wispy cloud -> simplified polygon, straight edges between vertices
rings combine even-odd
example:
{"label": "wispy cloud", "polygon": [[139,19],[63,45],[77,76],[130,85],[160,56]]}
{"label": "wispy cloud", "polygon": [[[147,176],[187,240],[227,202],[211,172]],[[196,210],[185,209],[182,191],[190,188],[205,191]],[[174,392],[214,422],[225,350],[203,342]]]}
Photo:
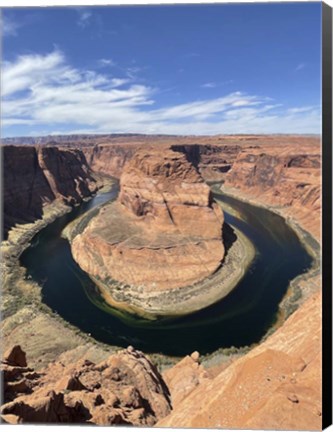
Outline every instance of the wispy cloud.
{"label": "wispy cloud", "polygon": [[125,78],[113,78],[111,81],[113,87],[119,87],[124,86],[124,85],[129,83],[130,81],[129,79]]}
{"label": "wispy cloud", "polygon": [[208,82],[203,84],[200,86],[203,88],[214,88],[218,85],[214,82]]}
{"label": "wispy cloud", "polygon": [[207,88],[209,89],[224,86],[231,84],[235,81],[231,80],[226,80],[228,81],[216,82],[207,82],[201,85],[202,88]]}
{"label": "wispy cloud", "polygon": [[79,8],[77,9],[76,9],[79,16],[79,18],[77,22],[77,25],[82,28],[85,28],[90,25],[90,23],[92,16],[92,12],[88,10]]}
{"label": "wispy cloud", "polygon": [[160,90],[147,85],[138,84],[133,71],[130,78],[126,69],[121,76],[114,76],[76,68],[70,65],[61,51],[56,50],[46,55],[26,55],[18,57],[15,61],[4,63],[2,77],[3,101],[2,124],[14,136],[16,125],[24,126],[32,132],[37,130],[60,131],[64,133],[102,133],[131,132],[181,134],[257,133],[320,133],[321,114],[319,107],[285,107],[269,98],[237,91],[211,99],[198,100],[156,108],[156,99]]}
{"label": "wispy cloud", "polygon": [[5,16],[3,12],[0,15],[0,26],[2,35],[6,37],[7,36],[17,36],[18,32],[18,30],[21,26],[21,23],[15,21],[7,16]]}
{"label": "wispy cloud", "polygon": [[3,99],[3,125],[25,124],[38,125],[50,125],[59,124],[88,125],[97,128],[106,127],[108,123],[114,128],[118,122],[118,126],[128,119],[135,119],[135,109],[143,105],[149,105],[153,103],[149,96],[154,92],[150,87],[139,85],[133,83],[125,88],[122,87],[129,82],[127,77],[112,77],[87,70],[79,70],[68,65],[64,56],[60,51],[55,51],[47,55],[31,55],[21,56],[14,62],[8,62],[4,64],[2,77]]}
{"label": "wispy cloud", "polygon": [[290,108],[287,110],[288,114],[298,114],[307,112],[316,110],[320,107],[308,106],[304,106],[306,107],[298,107]]}
{"label": "wispy cloud", "polygon": [[295,69],[296,73],[297,72],[305,68],[306,64],[304,63],[300,63],[300,65],[299,63]]}
{"label": "wispy cloud", "polygon": [[111,59],[101,58],[103,59],[100,59],[98,63],[102,67],[110,66],[111,67],[116,66],[116,62],[115,62]]}
{"label": "wispy cloud", "polygon": [[142,71],[143,69],[141,67],[137,66],[132,66],[134,67],[129,67],[126,69],[126,73],[129,78],[133,79],[137,78],[138,73]]}

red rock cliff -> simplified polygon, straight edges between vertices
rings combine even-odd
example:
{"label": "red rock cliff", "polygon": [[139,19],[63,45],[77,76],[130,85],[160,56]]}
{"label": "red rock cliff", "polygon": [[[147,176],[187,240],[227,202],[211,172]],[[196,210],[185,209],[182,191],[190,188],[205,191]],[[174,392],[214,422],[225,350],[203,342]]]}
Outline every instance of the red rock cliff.
{"label": "red rock cliff", "polygon": [[320,144],[319,140],[313,139],[313,143],[301,142],[288,145],[269,145],[245,149],[239,153],[231,169],[226,176],[225,187],[236,188],[241,198],[243,193],[247,198],[251,198],[262,204],[276,207],[281,210],[284,215],[291,217],[295,220],[305,229],[310,232],[319,240],[320,236],[321,190],[321,165]]}
{"label": "red rock cliff", "polygon": [[61,150],[54,147],[3,146],[3,192],[4,226],[4,236],[6,237],[10,228],[19,223],[31,222],[42,217],[44,206],[57,199],[68,204],[73,204],[81,202],[82,198],[90,196],[96,189],[96,183],[87,164],[85,157],[80,150]]}
{"label": "red rock cliff", "polygon": [[[167,372],[167,379],[173,400],[179,395],[191,376],[189,395],[182,398],[169,416],[157,423],[157,427],[225,428],[229,429],[318,430],[322,428],[321,372],[321,295],[318,293],[312,297],[297,311],[268,339],[244,356],[234,362],[214,378],[204,377],[201,370],[192,368],[189,375],[188,361],[181,363]],[[194,372],[197,379],[193,379]],[[172,377],[177,377],[176,382]]]}

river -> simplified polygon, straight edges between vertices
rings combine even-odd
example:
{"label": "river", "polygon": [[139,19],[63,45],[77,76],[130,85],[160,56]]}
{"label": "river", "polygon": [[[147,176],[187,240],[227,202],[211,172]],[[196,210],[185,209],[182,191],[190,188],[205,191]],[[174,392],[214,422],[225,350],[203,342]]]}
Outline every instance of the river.
{"label": "river", "polygon": [[124,346],[132,345],[148,353],[161,353],[167,355],[182,356],[197,350],[204,354],[210,353],[222,347],[242,347],[258,342],[277,319],[278,305],[286,292],[290,281],[298,275],[307,271],[312,263],[312,258],[307,252],[295,233],[286,223],[283,218],[269,211],[221,194],[214,193],[214,197],[232,211],[225,211],[225,221],[242,231],[252,242],[256,249],[256,257],[246,274],[235,289],[225,298],[217,303],[199,312],[169,321],[148,322],[110,310],[103,302],[91,280],[74,262],[68,241],[61,237],[61,232],[67,224],[87,211],[117,197],[119,187],[115,184],[111,191],[99,194],[58,219],[39,232],[33,239],[30,247],[21,255],[21,264],[26,267],[29,275],[42,286],[42,297],[44,302],[66,320],[97,340],[111,345]]}

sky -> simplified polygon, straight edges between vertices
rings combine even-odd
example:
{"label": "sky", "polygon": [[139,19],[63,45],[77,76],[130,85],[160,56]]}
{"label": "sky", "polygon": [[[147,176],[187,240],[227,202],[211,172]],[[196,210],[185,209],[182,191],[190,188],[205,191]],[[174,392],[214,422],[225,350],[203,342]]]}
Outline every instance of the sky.
{"label": "sky", "polygon": [[321,3],[299,3],[235,4],[208,5],[141,6],[12,8],[3,8],[1,20],[3,49],[1,82],[2,108],[1,124],[3,137],[85,133],[126,133],[202,135],[211,134],[282,133],[321,134]]}

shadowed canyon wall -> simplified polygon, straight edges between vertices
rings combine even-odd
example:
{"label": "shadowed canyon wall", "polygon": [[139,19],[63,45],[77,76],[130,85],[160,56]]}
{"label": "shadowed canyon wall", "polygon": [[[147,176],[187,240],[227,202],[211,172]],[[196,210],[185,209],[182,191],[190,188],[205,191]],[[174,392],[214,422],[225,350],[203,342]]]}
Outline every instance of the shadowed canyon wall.
{"label": "shadowed canyon wall", "polygon": [[3,207],[4,217],[3,225],[5,239],[9,230],[16,224],[32,222],[42,217],[44,206],[54,201],[59,200],[69,205],[73,205],[81,202],[83,198],[89,197],[97,188],[84,154],[78,149],[66,150],[52,147],[6,146],[2,148],[3,156]]}

